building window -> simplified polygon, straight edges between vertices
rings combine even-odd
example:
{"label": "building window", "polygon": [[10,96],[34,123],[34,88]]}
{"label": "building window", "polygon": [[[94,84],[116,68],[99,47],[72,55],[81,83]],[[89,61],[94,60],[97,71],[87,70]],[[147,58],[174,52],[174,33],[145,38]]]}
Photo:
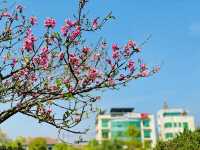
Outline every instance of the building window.
{"label": "building window", "polygon": [[186,122],[183,123],[183,128],[186,129],[188,129],[188,123]]}
{"label": "building window", "polygon": [[173,138],[173,134],[171,133],[166,133],[165,136],[166,139],[170,139]]}
{"label": "building window", "polygon": [[107,119],[102,119],[102,127],[106,127],[104,128],[108,127],[109,120]]}
{"label": "building window", "polygon": [[111,138],[120,138],[127,137],[124,132],[125,131],[112,131]]}
{"label": "building window", "polygon": [[174,123],[174,127],[177,127],[177,123]]}
{"label": "building window", "polygon": [[117,124],[116,127],[121,128],[123,127],[123,124]]}
{"label": "building window", "polygon": [[150,138],[151,136],[151,131],[149,130],[144,130],[144,138]]}
{"label": "building window", "polygon": [[164,125],[165,128],[171,128],[172,127],[172,123],[170,122],[166,122]]}
{"label": "building window", "polygon": [[124,129],[128,127],[128,123],[125,121],[113,121],[111,122],[111,126],[114,130],[123,129]]}
{"label": "building window", "polygon": [[104,138],[108,138],[109,136],[109,131],[107,130],[102,130],[102,137]]}
{"label": "building window", "polygon": [[181,127],[181,122],[179,122],[179,127]]}
{"label": "building window", "polygon": [[145,127],[149,127],[150,125],[150,120],[143,120],[143,126]]}
{"label": "building window", "polygon": [[170,116],[181,116],[181,113],[179,112],[167,112],[163,113],[164,118],[165,117]]}
{"label": "building window", "polygon": [[135,121],[130,121],[128,125],[130,126],[134,126],[139,129],[141,128],[141,120],[133,120]]}

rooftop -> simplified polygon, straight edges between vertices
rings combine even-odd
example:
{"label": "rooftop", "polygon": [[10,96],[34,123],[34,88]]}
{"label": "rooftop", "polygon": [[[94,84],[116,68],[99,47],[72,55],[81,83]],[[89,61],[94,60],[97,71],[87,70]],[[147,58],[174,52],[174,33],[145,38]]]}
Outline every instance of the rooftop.
{"label": "rooftop", "polygon": [[118,112],[122,113],[133,112],[134,110],[134,108],[111,108],[110,112],[113,113]]}

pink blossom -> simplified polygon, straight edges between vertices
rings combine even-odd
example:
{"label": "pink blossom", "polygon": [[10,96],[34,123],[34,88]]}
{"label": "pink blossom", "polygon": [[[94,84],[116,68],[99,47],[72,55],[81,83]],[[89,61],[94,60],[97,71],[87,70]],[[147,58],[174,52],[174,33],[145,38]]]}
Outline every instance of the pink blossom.
{"label": "pink blossom", "polygon": [[30,71],[26,68],[21,70],[20,69],[19,74],[22,76],[26,75],[25,76],[29,74],[28,72]]}
{"label": "pink blossom", "polygon": [[96,69],[92,68],[93,69],[90,69],[88,73],[88,77],[89,79],[94,81],[97,77],[98,75],[98,71]]}
{"label": "pink blossom", "polygon": [[40,65],[45,68],[48,68],[48,62],[49,60],[47,55],[44,55],[40,57],[39,60],[39,65]]}
{"label": "pink blossom", "polygon": [[147,70],[143,70],[145,71],[140,72],[140,75],[143,77],[147,77],[149,75],[149,71]]}
{"label": "pink blossom", "polygon": [[54,28],[56,24],[56,20],[52,18],[46,18],[46,20],[44,22],[44,26],[50,28]]}
{"label": "pink blossom", "polygon": [[27,38],[25,38],[23,46],[25,50],[26,48],[28,51],[32,51],[33,47],[33,41],[31,39]]}
{"label": "pink blossom", "polygon": [[27,49],[28,51],[32,51],[33,49],[34,42],[36,41],[36,38],[32,33],[31,29],[28,29],[26,33],[26,36],[23,43],[23,49]]}
{"label": "pink blossom", "polygon": [[76,58],[78,57],[74,54],[69,54],[69,62],[74,65],[79,65],[80,63],[79,58]]}
{"label": "pink blossom", "polygon": [[52,113],[52,109],[50,108],[48,109],[47,110],[48,115],[49,114]]}
{"label": "pink blossom", "polygon": [[141,64],[140,67],[142,70],[146,70],[147,67],[146,64]]}
{"label": "pink blossom", "polygon": [[137,45],[136,44],[133,40],[129,40],[127,44],[128,48],[133,48]]}
{"label": "pink blossom", "polygon": [[76,90],[72,87],[70,87],[68,90],[69,93],[72,93]]}
{"label": "pink blossom", "polygon": [[32,81],[36,81],[37,79],[36,75],[33,73],[32,75],[31,73],[30,80]]}
{"label": "pink blossom", "polygon": [[48,48],[47,47],[43,47],[42,50],[42,54],[43,54],[46,53],[44,54],[48,53]]}
{"label": "pink blossom", "polygon": [[108,85],[110,86],[114,86],[115,85],[115,81],[111,78],[108,78]]}
{"label": "pink blossom", "polygon": [[15,73],[11,76],[16,80],[20,79],[19,78],[19,75],[16,73]]}
{"label": "pink blossom", "polygon": [[34,97],[39,97],[40,95],[41,94],[35,93],[30,94]]}
{"label": "pink blossom", "polygon": [[2,12],[1,16],[4,17],[11,17],[11,15],[6,11],[4,12]]}
{"label": "pink blossom", "polygon": [[50,87],[51,91],[55,91],[59,89],[58,88],[56,85],[53,85]]}
{"label": "pink blossom", "polygon": [[70,82],[69,79],[64,79],[63,82],[64,84],[68,84]]}
{"label": "pink blossom", "polygon": [[13,57],[12,64],[14,67],[17,63],[17,59],[15,58],[14,59]]}
{"label": "pink blossom", "polygon": [[43,46],[41,55],[38,60],[39,65],[40,65],[44,68],[48,68],[49,61],[48,52],[48,48],[46,47],[44,47]]}
{"label": "pink blossom", "polygon": [[35,64],[35,65],[39,63],[39,58],[38,57],[34,57],[33,60],[33,64]]}
{"label": "pink blossom", "polygon": [[118,48],[117,44],[112,44],[112,49],[115,50],[119,50],[119,46]]}
{"label": "pink blossom", "polygon": [[133,72],[135,68],[135,62],[131,60],[128,62],[128,67],[131,72]]}
{"label": "pink blossom", "polygon": [[66,25],[69,25],[67,26],[72,27],[76,25],[76,22],[75,21],[65,20]]}
{"label": "pink blossom", "polygon": [[124,49],[124,55],[126,56],[130,56],[131,52],[129,47],[126,45]]}
{"label": "pink blossom", "polygon": [[95,53],[93,57],[94,61],[98,61],[100,59],[101,55],[100,53]]}
{"label": "pink blossom", "polygon": [[31,25],[35,25],[37,22],[37,18],[35,16],[31,16],[29,20],[30,20]]}
{"label": "pink blossom", "polygon": [[118,48],[117,44],[113,44],[112,47],[112,55],[113,59],[118,60],[120,56],[119,47]]}
{"label": "pink blossom", "polygon": [[[65,36],[67,36],[68,32],[69,32],[70,28],[74,27],[76,24],[76,22],[75,21],[65,20],[65,25],[61,27],[61,33]],[[73,37],[70,37],[74,40],[75,39],[77,35],[74,34],[78,34],[79,31],[73,31],[76,33],[73,33]],[[80,27],[76,27],[78,28]],[[79,29],[75,29],[77,30]]]}
{"label": "pink blossom", "polygon": [[63,60],[64,58],[64,53],[62,52],[60,52],[59,56],[59,60]]}
{"label": "pink blossom", "polygon": [[120,56],[120,54],[119,50],[114,50],[113,48],[112,55],[113,59],[118,60]]}
{"label": "pink blossom", "polygon": [[82,51],[84,52],[82,53],[88,54],[90,52],[90,48],[88,47],[83,47]]}
{"label": "pink blossom", "polygon": [[81,120],[80,114],[79,116],[76,116],[75,118],[75,122],[80,122]]}
{"label": "pink blossom", "polygon": [[80,28],[81,30],[80,26],[78,26],[75,31],[72,32],[70,36],[70,40],[73,41],[74,40],[80,35],[81,31]]}
{"label": "pink blossom", "polygon": [[93,20],[92,25],[92,27],[95,31],[98,27],[98,21],[97,23],[98,18],[97,18]]}
{"label": "pink blossom", "polygon": [[68,30],[69,32],[69,27],[65,25],[61,27],[61,33],[64,35],[62,36],[67,36]]}
{"label": "pink blossom", "polygon": [[32,36],[32,32],[31,28],[28,28],[26,32],[26,37],[30,36],[31,34]]}

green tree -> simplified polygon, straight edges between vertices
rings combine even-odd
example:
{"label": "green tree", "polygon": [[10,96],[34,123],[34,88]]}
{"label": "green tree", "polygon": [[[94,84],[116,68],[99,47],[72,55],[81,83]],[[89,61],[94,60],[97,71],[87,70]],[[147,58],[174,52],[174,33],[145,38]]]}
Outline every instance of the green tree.
{"label": "green tree", "polygon": [[63,143],[58,143],[60,144],[56,144],[53,148],[53,150],[77,150],[77,149],[70,145]]}
{"label": "green tree", "polygon": [[124,142],[116,139],[114,140],[107,140],[100,142],[99,142],[95,140],[90,141],[84,148],[84,150],[120,150],[124,148],[124,146],[126,146]]}
{"label": "green tree", "polygon": [[100,150],[99,146],[100,148],[100,146],[99,142],[96,140],[92,140],[88,142],[88,143],[84,148],[84,150]]}
{"label": "green tree", "polygon": [[31,141],[28,147],[29,149],[30,150],[47,150],[47,144],[45,139],[40,137],[36,138],[35,138],[32,140]]}
{"label": "green tree", "polygon": [[13,150],[23,150],[23,146],[22,146],[25,141],[25,138],[23,137],[17,137],[16,139],[10,142],[10,148],[11,146]]}
{"label": "green tree", "polygon": [[139,130],[134,126],[129,126],[127,131],[127,135],[132,139],[135,140],[137,138],[141,136],[140,130]]}
{"label": "green tree", "polygon": [[130,136],[130,140],[125,141],[125,144],[127,148],[125,149],[130,150],[141,150],[143,147],[142,142],[140,140],[141,133],[140,130],[139,130],[134,126],[129,126],[127,131],[126,133],[129,138]]}
{"label": "green tree", "polygon": [[23,150],[22,143],[23,145],[24,139],[25,138],[19,137],[14,140],[12,140],[8,139],[7,134],[0,130],[0,150]]}
{"label": "green tree", "polygon": [[21,142],[16,140],[12,141],[11,141],[6,144],[5,143],[6,150],[24,150]]}
{"label": "green tree", "polygon": [[193,132],[189,130],[184,130],[184,132],[179,134],[173,139],[165,142],[163,141],[159,141],[154,150],[200,150],[200,129],[197,130]]}
{"label": "green tree", "polygon": [[0,145],[1,145],[9,141],[8,137],[7,137],[6,133],[4,133],[0,128]]}
{"label": "green tree", "polygon": [[141,142],[133,139],[129,141],[126,141],[124,145],[126,146],[124,147],[128,147],[125,149],[130,150],[143,150],[146,148],[143,148],[143,146]]}

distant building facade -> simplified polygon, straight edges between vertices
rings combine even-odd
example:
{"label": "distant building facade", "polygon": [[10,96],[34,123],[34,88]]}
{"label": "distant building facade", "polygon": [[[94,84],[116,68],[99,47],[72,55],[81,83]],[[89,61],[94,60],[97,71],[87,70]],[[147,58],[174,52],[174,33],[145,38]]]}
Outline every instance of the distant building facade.
{"label": "distant building facade", "polygon": [[164,141],[172,139],[179,133],[184,131],[184,129],[188,129],[192,131],[196,130],[195,129],[195,125],[194,118],[193,116],[189,116],[187,112],[183,109],[172,108],[168,108],[167,104],[164,104],[164,105],[163,109],[159,110],[157,114],[157,121],[158,133],[159,139]]}
{"label": "distant building facade", "polygon": [[99,141],[114,139],[126,140],[132,138],[129,134],[127,134],[129,129],[132,127],[136,128],[139,133],[136,139],[140,141],[144,144],[148,144],[152,146],[153,147],[156,143],[156,138],[155,123],[154,116],[146,113],[139,113],[133,112],[134,108],[112,108],[110,112],[110,114],[101,114],[97,116],[96,129],[96,139]]}

